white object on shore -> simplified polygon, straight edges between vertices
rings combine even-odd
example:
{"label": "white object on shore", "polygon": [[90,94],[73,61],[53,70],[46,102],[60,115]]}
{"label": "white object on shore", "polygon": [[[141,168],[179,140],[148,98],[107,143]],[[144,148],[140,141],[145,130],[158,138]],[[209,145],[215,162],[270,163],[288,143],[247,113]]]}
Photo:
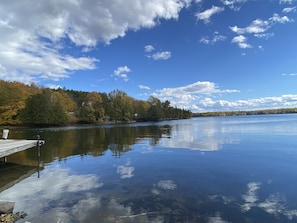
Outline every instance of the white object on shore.
{"label": "white object on shore", "polygon": [[9,130],[7,129],[3,129],[2,139],[6,140],[8,137]]}

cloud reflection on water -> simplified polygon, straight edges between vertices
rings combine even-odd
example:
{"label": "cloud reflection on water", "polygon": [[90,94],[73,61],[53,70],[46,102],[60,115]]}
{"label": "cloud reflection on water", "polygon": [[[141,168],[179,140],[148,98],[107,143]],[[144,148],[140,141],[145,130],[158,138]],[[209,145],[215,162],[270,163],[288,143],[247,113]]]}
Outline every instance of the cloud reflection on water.
{"label": "cloud reflection on water", "polygon": [[[29,215],[24,219],[33,222],[61,222],[65,223],[80,222],[96,222],[100,221],[108,223],[115,223],[134,222],[134,220],[140,223],[145,222],[161,223],[165,221],[162,216],[158,216],[148,217],[148,213],[145,212],[138,215],[132,213],[131,207],[127,206],[121,205],[118,200],[102,193],[98,194],[97,188],[103,187],[103,183],[99,181],[99,176],[91,174],[79,175],[73,173],[68,169],[63,168],[59,165],[54,165],[46,168],[42,173],[41,178],[34,175],[24,180],[18,184],[2,192],[0,196],[0,200],[16,201],[15,212],[19,211],[23,211]],[[131,172],[119,171],[122,176],[131,176]],[[130,161],[128,161],[124,167],[130,169]]]}
{"label": "cloud reflection on water", "polygon": [[208,218],[208,222],[206,223],[229,223],[229,222],[222,219],[219,212],[217,213],[215,214],[217,215]]}
{"label": "cloud reflection on water", "polygon": [[63,197],[68,193],[75,193],[101,187],[104,184],[100,182],[98,176],[91,174],[81,175],[77,175],[70,173],[70,169],[63,169],[60,165],[56,165],[46,168],[42,173],[41,178],[37,179],[35,175],[32,176],[26,179],[12,187],[2,192],[0,196],[0,200],[7,200],[16,202],[15,209],[17,211],[25,211],[29,215],[36,216],[40,215],[43,211],[47,209],[53,204],[50,203],[60,202],[61,197]]}
{"label": "cloud reflection on water", "polygon": [[174,182],[175,181],[169,180],[161,180],[156,184],[154,184],[152,190],[151,188],[151,193],[155,195],[160,195],[161,193],[160,189],[161,190],[174,190],[178,187],[177,186]]}
{"label": "cloud reflection on water", "polygon": [[279,193],[275,193],[270,195],[263,201],[258,201],[260,200],[257,194],[257,193],[261,188],[261,183],[255,182],[251,182],[247,184],[247,189],[248,187],[247,193],[242,196],[244,203],[244,204],[240,206],[242,207],[242,211],[245,212],[250,211],[252,207],[256,207],[260,208],[266,212],[273,215],[277,216],[278,215],[283,215],[287,217],[287,218],[291,220],[295,217],[297,217],[297,210],[291,209],[287,206],[287,203],[285,197]]}
{"label": "cloud reflection on water", "polygon": [[225,135],[223,129],[217,126],[213,122],[210,122],[199,125],[195,124],[195,123],[182,126],[182,130],[179,126],[172,126],[171,133],[170,137],[164,137],[160,139],[159,144],[161,146],[171,148],[182,148],[194,150],[205,151],[215,151],[220,149],[226,144],[239,144],[239,137],[231,137],[231,135]]}
{"label": "cloud reflection on water", "polygon": [[162,180],[157,183],[157,187],[161,188],[162,189],[168,190],[172,190],[176,189],[177,185],[171,180]]}
{"label": "cloud reflection on water", "polygon": [[70,173],[70,169],[64,169],[58,165],[46,168],[42,173],[42,175],[37,181],[35,177],[36,176],[28,178],[24,180],[20,183],[16,185],[1,193],[1,200],[3,198],[20,200],[20,202],[28,197],[31,197],[38,194],[38,198],[48,199],[52,199],[59,198],[62,193],[69,192],[76,192],[80,191],[89,190],[93,188],[97,188],[102,186],[104,184],[99,182],[98,176],[92,174],[80,175],[75,175]]}
{"label": "cloud reflection on water", "polygon": [[242,211],[248,211],[254,206],[256,206],[256,201],[257,203],[258,198],[256,193],[258,189],[259,189],[261,184],[257,182],[250,182],[252,183],[248,183],[247,186],[248,189],[246,194],[242,195],[243,201],[244,199],[244,204],[242,206]]}
{"label": "cloud reflection on water", "polygon": [[134,167],[126,166],[120,165],[122,166],[118,166],[117,169],[117,173],[121,175],[121,178],[130,178],[134,176],[134,174],[133,173],[135,168]]}
{"label": "cloud reflection on water", "polygon": [[134,173],[133,173],[135,169],[133,166],[129,166],[131,165],[131,161],[129,160],[128,160],[125,165],[121,165],[117,166],[117,173],[120,174],[120,175],[122,179],[126,178],[130,178],[134,176]]}
{"label": "cloud reflection on water", "polygon": [[[297,217],[297,209],[291,208],[286,200],[286,197],[282,194],[278,192],[271,194],[264,198],[259,196],[262,192],[261,190],[263,185],[259,182],[249,182],[247,185],[247,189],[246,193],[242,194],[241,199],[234,199],[233,197],[229,197],[224,195],[212,195],[208,197],[215,202],[222,202],[226,205],[236,206],[239,205],[240,211],[246,213],[250,212],[255,213],[256,210],[261,210],[277,217],[282,216],[288,219],[288,220],[292,220]],[[209,222],[228,222],[219,217],[221,216],[217,215],[214,217],[209,218]]]}

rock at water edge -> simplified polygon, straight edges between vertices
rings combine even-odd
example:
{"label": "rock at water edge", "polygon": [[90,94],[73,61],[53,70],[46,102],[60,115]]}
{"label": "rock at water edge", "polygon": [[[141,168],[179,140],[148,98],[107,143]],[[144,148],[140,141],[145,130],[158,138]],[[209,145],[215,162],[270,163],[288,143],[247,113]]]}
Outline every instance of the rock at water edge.
{"label": "rock at water edge", "polygon": [[0,214],[7,214],[12,213],[15,205],[15,202],[12,202],[0,201]]}

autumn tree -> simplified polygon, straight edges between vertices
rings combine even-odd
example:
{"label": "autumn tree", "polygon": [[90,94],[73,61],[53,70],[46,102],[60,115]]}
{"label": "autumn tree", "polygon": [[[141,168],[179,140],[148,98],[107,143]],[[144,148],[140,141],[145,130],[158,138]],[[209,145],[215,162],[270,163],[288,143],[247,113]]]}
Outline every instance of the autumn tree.
{"label": "autumn tree", "polygon": [[151,96],[148,100],[150,107],[148,111],[148,116],[151,120],[156,121],[161,120],[163,117],[164,113],[162,108],[162,104],[160,100],[158,98]]}
{"label": "autumn tree", "polygon": [[148,101],[136,100],[134,102],[134,111],[135,111],[134,115],[134,119],[137,121],[147,121],[148,119],[148,111],[150,107],[150,105]]}
{"label": "autumn tree", "polygon": [[131,120],[134,114],[133,111],[133,99],[126,94],[125,92],[118,90],[114,90],[108,94],[109,104],[110,102],[110,107],[109,114],[110,118],[116,121],[126,121]]}
{"label": "autumn tree", "polygon": [[90,92],[92,93],[87,93],[85,98],[81,105],[79,113],[79,117],[80,121],[85,122],[91,123],[94,122],[102,122],[105,114],[105,111],[103,107],[102,106],[102,99],[100,94],[96,92]]}
{"label": "autumn tree", "polygon": [[29,96],[40,92],[40,90],[34,85],[27,85],[17,82],[8,82],[0,80],[0,124],[20,124],[20,120],[18,118],[18,111],[24,108],[25,106],[25,101]]}
{"label": "autumn tree", "polygon": [[61,125],[67,123],[67,117],[59,101],[54,96],[49,89],[43,89],[42,93],[31,96],[26,100],[26,104],[25,108],[21,112],[20,118],[23,122],[27,124],[40,125]]}

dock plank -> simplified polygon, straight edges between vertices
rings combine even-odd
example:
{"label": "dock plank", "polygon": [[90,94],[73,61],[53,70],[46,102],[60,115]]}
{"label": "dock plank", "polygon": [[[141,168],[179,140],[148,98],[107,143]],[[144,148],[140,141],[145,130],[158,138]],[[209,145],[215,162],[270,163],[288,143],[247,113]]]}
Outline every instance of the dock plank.
{"label": "dock plank", "polygon": [[[5,140],[0,140],[0,158],[9,156],[9,155],[37,146],[38,140],[12,140],[9,139]],[[42,145],[44,142],[45,141],[39,140],[39,141]]]}

